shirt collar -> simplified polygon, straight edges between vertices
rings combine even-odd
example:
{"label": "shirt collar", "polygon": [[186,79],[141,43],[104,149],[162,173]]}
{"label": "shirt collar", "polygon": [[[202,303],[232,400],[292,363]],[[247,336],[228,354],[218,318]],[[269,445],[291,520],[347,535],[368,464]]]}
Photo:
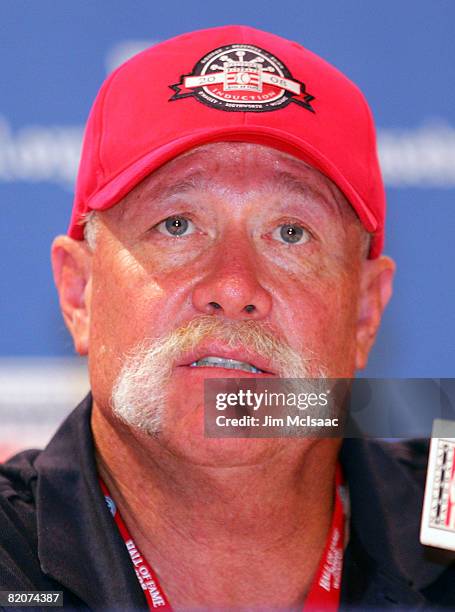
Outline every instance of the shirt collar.
{"label": "shirt collar", "polygon": [[37,514],[38,553],[43,571],[73,592],[92,609],[147,609],[144,596],[132,568],[130,558],[107,507],[98,483],[93,440],[90,424],[91,406],[90,393],[64,422],[48,445],[34,463],[38,473],[36,506]]}

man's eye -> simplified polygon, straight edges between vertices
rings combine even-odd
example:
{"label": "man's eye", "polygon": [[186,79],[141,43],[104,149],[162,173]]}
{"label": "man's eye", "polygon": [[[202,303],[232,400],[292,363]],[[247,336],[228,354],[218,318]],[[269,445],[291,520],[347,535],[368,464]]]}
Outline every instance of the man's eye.
{"label": "man's eye", "polygon": [[307,242],[310,240],[311,236],[310,232],[303,227],[299,225],[294,223],[290,224],[286,223],[279,226],[272,232],[272,237],[280,241],[290,244],[298,243],[302,244]]}
{"label": "man's eye", "polygon": [[182,216],[172,216],[164,220],[157,225],[156,228],[160,233],[167,235],[178,237],[185,235],[191,234],[195,231],[195,227],[192,221]]}

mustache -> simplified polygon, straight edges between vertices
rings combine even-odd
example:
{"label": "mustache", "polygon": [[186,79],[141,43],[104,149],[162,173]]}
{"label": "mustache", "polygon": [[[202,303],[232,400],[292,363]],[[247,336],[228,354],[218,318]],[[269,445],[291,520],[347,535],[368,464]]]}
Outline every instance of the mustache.
{"label": "mustache", "polygon": [[161,428],[169,393],[168,383],[172,376],[174,366],[185,352],[195,350],[206,339],[225,342],[229,348],[244,348],[259,354],[266,359],[279,377],[293,379],[325,376],[325,370],[309,349],[297,352],[284,341],[269,323],[250,320],[230,321],[222,320],[211,315],[201,315],[161,337],[146,337],[125,354],[122,367],[114,384],[111,397],[111,406],[114,413],[126,423],[140,428],[150,433],[157,433]]}
{"label": "mustache", "polygon": [[288,343],[281,339],[270,323],[251,320],[229,321],[224,321],[211,315],[202,315],[191,320],[186,324],[172,331],[164,337],[146,338],[126,354],[126,361],[137,358],[150,360],[159,356],[166,357],[170,369],[185,352],[195,350],[206,339],[224,342],[230,348],[244,348],[257,353],[269,360],[277,375],[289,377],[306,375],[307,371],[306,364],[316,359],[307,348],[304,355],[292,349]]}

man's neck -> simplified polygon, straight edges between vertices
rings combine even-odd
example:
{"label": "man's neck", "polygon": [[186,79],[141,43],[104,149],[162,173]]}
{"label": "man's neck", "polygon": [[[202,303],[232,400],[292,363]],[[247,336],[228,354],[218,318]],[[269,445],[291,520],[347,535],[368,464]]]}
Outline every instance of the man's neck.
{"label": "man's neck", "polygon": [[302,446],[297,439],[287,439],[288,447],[295,450],[256,464],[231,467],[207,467],[188,462],[168,452],[155,440],[136,433],[105,418],[95,405],[92,418],[98,468],[110,491],[139,549],[155,570],[174,609],[194,607],[210,609],[225,608],[272,607],[284,609],[299,608],[310,586],[325,544],[332,516],[336,460],[339,443],[334,440],[319,440]]}

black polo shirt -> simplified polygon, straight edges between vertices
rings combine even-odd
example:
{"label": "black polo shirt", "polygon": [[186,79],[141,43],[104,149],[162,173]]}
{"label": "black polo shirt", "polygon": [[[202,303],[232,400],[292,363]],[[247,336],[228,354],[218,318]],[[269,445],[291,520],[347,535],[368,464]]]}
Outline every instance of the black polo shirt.
{"label": "black polo shirt", "polygon": [[[0,467],[0,590],[63,590],[65,609],[130,610],[148,609],[144,594],[137,580],[128,552],[106,505],[98,483],[92,434],[90,425],[91,399],[90,394],[67,418],[44,450],[29,450],[19,453]],[[341,597],[341,609],[389,608],[434,609],[439,605],[455,609],[455,564],[429,559],[429,551],[419,544],[419,528],[428,445],[423,442],[392,444],[350,439],[343,442],[341,460],[349,487],[351,510],[349,543],[345,552]]]}

